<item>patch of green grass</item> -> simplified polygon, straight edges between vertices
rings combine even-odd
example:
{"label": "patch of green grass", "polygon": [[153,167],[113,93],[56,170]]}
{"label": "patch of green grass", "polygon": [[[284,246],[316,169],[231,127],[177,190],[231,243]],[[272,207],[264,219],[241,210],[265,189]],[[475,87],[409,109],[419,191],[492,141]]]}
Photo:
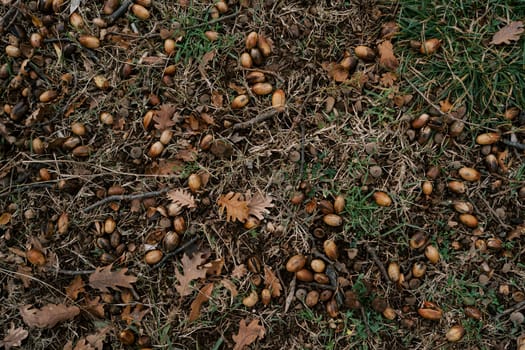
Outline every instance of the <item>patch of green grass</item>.
{"label": "patch of green grass", "polygon": [[[397,40],[407,45],[398,47],[401,65],[400,71],[403,76],[408,79],[425,95],[429,97],[429,92],[435,95],[434,103],[448,99],[457,106],[464,104],[467,108],[467,117],[474,123],[478,123],[482,126],[495,126],[504,120],[501,116],[505,109],[511,106],[525,107],[525,56],[524,51],[525,41],[523,37],[516,43],[497,46],[489,44],[494,33],[510,22],[522,19],[525,12],[525,2],[518,0],[503,1],[495,0],[402,0],[400,4],[398,20],[401,32]],[[422,41],[436,37],[442,41],[441,47],[435,54],[427,56],[408,48],[408,39]]]}
{"label": "patch of green grass", "polygon": [[347,191],[345,199],[346,199],[344,215],[346,222],[344,232],[351,232],[355,234],[357,239],[360,239],[364,237],[376,236],[379,231],[379,224],[375,214],[378,209],[377,205],[371,202],[370,198],[371,194],[367,194],[362,191],[360,187],[354,186]]}

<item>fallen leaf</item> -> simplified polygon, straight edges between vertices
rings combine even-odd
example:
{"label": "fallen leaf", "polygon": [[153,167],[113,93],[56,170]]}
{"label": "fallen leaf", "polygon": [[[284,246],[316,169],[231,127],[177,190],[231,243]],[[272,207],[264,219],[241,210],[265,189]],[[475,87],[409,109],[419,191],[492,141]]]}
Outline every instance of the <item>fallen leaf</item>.
{"label": "fallen leaf", "polygon": [[121,314],[121,319],[127,323],[128,325],[135,324],[139,325],[146,314],[149,313],[150,309],[146,308],[145,309],[143,304],[137,304],[133,310],[132,312],[131,309],[131,305],[127,305],[124,309]]}
{"label": "fallen leaf", "polygon": [[279,280],[275,275],[273,271],[267,266],[265,264],[264,269],[264,281],[266,288],[270,290],[271,292],[271,296],[274,297],[279,297],[281,294],[282,287]]}
{"label": "fallen leaf", "polygon": [[256,193],[253,197],[248,193],[247,197],[249,197],[248,200],[249,215],[253,216],[260,220],[264,220],[264,214],[268,214],[271,212],[266,208],[271,208],[275,206],[272,203],[272,198],[259,193]]}
{"label": "fallen leaf", "polygon": [[191,208],[196,208],[196,204],[193,195],[186,190],[184,189],[176,189],[167,193],[168,199],[169,199],[180,207],[182,208],[186,207]]}
{"label": "fallen leaf", "polygon": [[175,114],[176,110],[175,105],[171,104],[162,104],[159,110],[156,110],[153,119],[155,123],[155,128],[162,131],[170,128],[177,123],[172,119]]}
{"label": "fallen leaf", "polygon": [[222,108],[223,106],[223,95],[217,91],[212,91],[211,101],[213,106],[217,108]]}
{"label": "fallen leaf", "polygon": [[394,71],[398,68],[399,64],[398,60],[395,56],[393,50],[393,45],[389,40],[385,40],[377,46],[379,53],[380,59],[379,57],[379,62],[381,66],[389,70]]}
{"label": "fallen leaf", "polygon": [[13,323],[11,323],[11,326],[4,338],[4,339],[0,341],[0,347],[3,347],[2,346],[7,350],[11,349],[13,347],[17,347],[21,346],[22,341],[27,338],[28,334],[28,331],[20,327],[16,328],[15,327]]}
{"label": "fallen leaf", "polygon": [[111,330],[112,326],[107,326],[100,329],[95,333],[87,336],[85,338],[90,345],[97,350],[103,350],[104,342],[106,338],[107,334]]}
{"label": "fallen leaf", "polygon": [[71,0],[69,9],[70,15],[74,13],[79,7],[81,2],[81,0]]}
{"label": "fallen leaf", "polygon": [[81,277],[81,276],[77,275],[70,284],[66,287],[65,288],[66,293],[72,300],[76,300],[78,298],[78,294],[85,291],[84,286],[85,286],[84,282]]}
{"label": "fallen leaf", "polygon": [[188,295],[192,294],[191,282],[196,279],[205,278],[206,274],[206,270],[198,267],[203,264],[205,260],[200,253],[196,253],[190,259],[185,253],[181,259],[182,269],[183,272],[181,274],[177,268],[175,270],[175,275],[179,283],[175,287],[179,294],[180,294],[181,298]]}
{"label": "fallen leaf", "polygon": [[244,94],[246,93],[246,89],[243,87],[238,85],[233,82],[230,82],[228,85],[229,88],[235,91],[238,95]]}
{"label": "fallen leaf", "polygon": [[212,275],[220,275],[222,271],[222,269],[224,265],[224,260],[225,259],[221,258],[207,263],[202,266],[202,268],[206,269],[207,274]]}
{"label": "fallen leaf", "polygon": [[383,73],[380,80],[381,85],[385,87],[392,87],[397,79],[397,75],[395,73],[391,72],[385,72],[387,73]]}
{"label": "fallen leaf", "polygon": [[250,210],[248,206],[248,202],[244,200],[243,196],[239,193],[229,192],[228,194],[222,195],[218,198],[217,203],[220,206],[219,211],[219,215],[223,216],[222,215],[226,208],[227,216],[226,221],[231,222],[237,220],[244,223],[250,214]]}
{"label": "fallen leaf", "polygon": [[231,297],[234,298],[238,295],[238,291],[235,285],[231,280],[227,279],[223,279],[222,278],[221,283],[231,294]]}
{"label": "fallen leaf", "polygon": [[67,306],[63,304],[48,304],[40,309],[32,308],[32,305],[25,305],[20,308],[20,313],[24,322],[30,327],[47,328],[51,328],[60,322],[72,319],[80,313],[80,308],[76,306]]}
{"label": "fallen leaf", "polygon": [[137,277],[130,275],[126,275],[128,268],[123,268],[117,271],[111,272],[112,264],[104,267],[97,267],[94,273],[89,276],[89,283],[91,287],[99,290],[102,292],[109,292],[109,288],[120,290],[119,287],[128,288],[133,288],[132,283],[135,283],[137,281]]}
{"label": "fallen leaf", "polygon": [[90,299],[86,294],[85,301],[85,302],[83,306],[83,309],[88,312],[94,316],[98,318],[104,318],[105,312],[104,313],[104,308],[102,304],[100,304],[100,296],[98,296],[94,299]]}
{"label": "fallen leaf", "polygon": [[208,301],[211,296],[213,289],[214,285],[213,283],[209,283],[200,289],[198,294],[192,303],[190,307],[191,311],[190,312],[188,321],[193,322],[199,318],[201,308],[204,303]]}
{"label": "fallen leaf", "polygon": [[252,320],[247,327],[246,323],[246,319],[242,319],[240,322],[240,326],[238,334],[232,337],[235,343],[234,350],[240,350],[244,349],[249,345],[253,343],[257,338],[261,339],[264,338],[265,332],[264,327],[258,324],[260,320],[256,319]]}
{"label": "fallen leaf", "polygon": [[513,21],[495,33],[490,43],[496,45],[505,44],[509,44],[513,41],[519,41],[520,35],[524,32],[523,23],[522,21]]}
{"label": "fallen leaf", "polygon": [[385,23],[381,26],[381,38],[386,40],[390,40],[391,39],[399,32],[399,28],[398,24],[394,21],[390,21]]}
{"label": "fallen leaf", "polygon": [[212,61],[215,56],[215,49],[204,54],[200,63],[198,67],[199,72],[200,72],[203,79],[206,80],[207,78],[206,68],[211,61]]}
{"label": "fallen leaf", "polygon": [[233,278],[240,279],[246,275],[248,271],[245,265],[243,264],[242,264],[235,266],[235,268],[233,270],[231,275]]}
{"label": "fallen leaf", "polygon": [[184,167],[184,163],[179,160],[162,159],[158,163],[154,162],[146,169],[146,174],[153,175],[174,175],[180,173]]}
{"label": "fallen leaf", "polygon": [[333,79],[334,81],[339,82],[343,82],[347,80],[350,74],[349,70],[340,64],[331,62],[333,63],[326,63],[322,64],[322,66],[327,72],[329,77]]}
{"label": "fallen leaf", "polygon": [[197,152],[195,149],[191,148],[192,149],[185,149],[178,151],[176,155],[175,153],[175,157],[177,160],[181,160],[185,162],[193,162],[197,160]]}
{"label": "fallen leaf", "polygon": [[444,100],[439,102],[440,106],[440,110],[444,113],[446,113],[450,112],[453,106],[448,99]]}
{"label": "fallen leaf", "polygon": [[6,212],[1,215],[0,216],[0,225],[6,225],[10,222],[12,215],[10,213]]}

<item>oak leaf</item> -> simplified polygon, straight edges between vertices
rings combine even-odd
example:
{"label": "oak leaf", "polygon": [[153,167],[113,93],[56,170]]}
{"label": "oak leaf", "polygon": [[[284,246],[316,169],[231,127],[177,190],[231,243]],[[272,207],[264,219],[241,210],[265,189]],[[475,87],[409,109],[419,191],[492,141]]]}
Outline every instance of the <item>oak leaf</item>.
{"label": "oak leaf", "polygon": [[22,341],[27,338],[28,334],[28,331],[20,327],[16,328],[15,328],[14,324],[11,324],[11,326],[4,338],[3,340],[0,340],[0,347],[3,347],[2,346],[7,350],[11,349],[13,347],[17,347],[21,346]]}
{"label": "oak leaf", "polygon": [[109,288],[120,290],[119,287],[128,288],[132,288],[132,283],[135,283],[137,281],[137,277],[130,275],[126,275],[128,268],[123,268],[117,271],[111,271],[112,264],[104,267],[97,267],[95,271],[89,277],[89,283],[91,287],[99,290],[102,292],[109,292]]}
{"label": "oak leaf", "polygon": [[221,258],[209,262],[203,265],[202,268],[206,269],[206,271],[208,275],[220,275],[224,266],[224,260],[225,259]]}
{"label": "oak leaf", "polygon": [[83,309],[92,315],[98,318],[104,318],[104,314],[105,314],[103,305],[99,303],[101,298],[102,297],[98,296],[94,299],[90,299],[86,294],[85,299],[85,304],[83,305]]}
{"label": "oak leaf", "polygon": [[377,46],[379,53],[379,57],[380,55],[379,61],[380,65],[389,70],[394,71],[398,68],[399,64],[398,60],[395,56],[393,50],[393,45],[389,40],[385,40]]}
{"label": "oak leaf", "polygon": [[176,189],[167,193],[167,195],[170,200],[181,208],[187,207],[190,208],[196,208],[196,204],[193,195],[186,190],[184,189]]}
{"label": "oak leaf", "polygon": [[343,82],[347,80],[350,74],[349,70],[340,64],[332,62],[322,62],[322,67],[327,73],[330,78],[337,82]]}
{"label": "oak leaf", "polygon": [[235,267],[232,272],[231,276],[236,279],[240,279],[246,275],[248,271],[245,265],[243,264],[242,264],[235,266]]}
{"label": "oak leaf", "polygon": [[250,210],[248,206],[248,201],[244,200],[243,196],[239,193],[229,192],[228,194],[220,196],[217,201],[218,205],[220,206],[219,211],[219,215],[223,216],[222,215],[226,208],[227,216],[226,221],[229,222],[237,220],[244,223],[250,214]]}
{"label": "oak leaf", "polygon": [[264,220],[264,214],[268,214],[271,212],[267,208],[275,207],[272,203],[272,198],[259,193],[255,194],[252,198],[249,192],[247,196],[248,198],[248,202],[249,214],[255,217],[260,220]]}
{"label": "oak leaf", "polygon": [[383,73],[381,76],[380,82],[382,86],[387,87],[392,87],[397,79],[398,78],[396,74],[392,72],[385,72],[387,73]]}
{"label": "oak leaf", "polygon": [[48,304],[40,309],[32,308],[32,305],[25,305],[20,308],[20,313],[24,322],[30,327],[47,328],[51,328],[60,322],[72,319],[80,313],[80,308],[76,306],[67,306],[63,304]]}
{"label": "oak leaf", "polygon": [[84,286],[85,286],[84,282],[81,277],[81,276],[77,275],[70,284],[66,287],[65,286],[66,295],[70,297],[72,300],[76,300],[78,298],[78,294],[85,291]]}
{"label": "oak leaf", "polygon": [[177,269],[175,269],[175,275],[179,283],[175,287],[181,297],[183,297],[192,294],[191,281],[198,279],[205,278],[206,274],[206,269],[200,269],[199,266],[203,264],[205,260],[202,255],[202,254],[198,253],[189,258],[185,253],[181,260],[182,268],[183,272],[182,273]]}
{"label": "oak leaf", "polygon": [[499,45],[502,44],[509,44],[513,41],[518,41],[521,35],[525,30],[523,27],[524,26],[522,21],[513,21],[495,33],[490,43],[491,44]]}
{"label": "oak leaf", "polygon": [[171,104],[162,104],[159,110],[155,111],[155,115],[152,117],[155,122],[155,128],[162,131],[170,128],[175,125],[178,120],[176,121],[173,120],[173,117],[176,111],[175,105]]}
{"label": "oak leaf", "polygon": [[204,303],[209,301],[213,290],[214,285],[213,283],[209,283],[202,287],[199,292],[193,302],[192,302],[190,307],[189,322],[193,322],[199,318],[201,308]]}
{"label": "oak leaf", "polygon": [[242,319],[240,322],[240,326],[238,334],[232,337],[235,343],[234,350],[240,350],[244,349],[249,345],[253,343],[257,338],[261,339],[265,336],[265,331],[264,327],[258,324],[260,320],[256,319],[252,320],[247,326],[246,324],[246,320]]}
{"label": "oak leaf", "polygon": [[232,299],[236,297],[238,295],[238,291],[234,283],[230,280],[225,278],[221,280],[221,284],[231,293]]}
{"label": "oak leaf", "polygon": [[273,297],[279,297],[281,294],[282,287],[279,280],[274,273],[268,266],[264,266],[264,281],[266,288],[270,290],[272,298]]}
{"label": "oak leaf", "polygon": [[150,309],[146,308],[146,310],[142,304],[137,304],[133,310],[132,312],[131,309],[131,305],[128,304],[123,310],[121,314],[121,319],[127,323],[129,326],[133,323],[138,324],[140,324],[142,320],[147,313],[149,313]]}

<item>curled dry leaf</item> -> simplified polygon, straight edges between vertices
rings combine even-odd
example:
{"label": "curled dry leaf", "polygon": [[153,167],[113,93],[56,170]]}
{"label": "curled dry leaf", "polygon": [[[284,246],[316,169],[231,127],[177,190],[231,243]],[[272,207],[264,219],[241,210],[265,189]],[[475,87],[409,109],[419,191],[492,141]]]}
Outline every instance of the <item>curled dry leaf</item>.
{"label": "curled dry leaf", "polygon": [[176,107],[172,104],[163,104],[158,111],[155,111],[155,115],[152,117],[155,122],[155,128],[162,131],[170,128],[178,122],[180,117],[173,118],[176,113]]}
{"label": "curled dry leaf", "polygon": [[393,50],[393,45],[389,40],[385,40],[377,46],[379,53],[380,59],[379,57],[379,62],[381,66],[389,70],[394,71],[399,67],[399,62],[395,56]]}
{"label": "curled dry leaf", "polygon": [[282,287],[279,280],[274,273],[268,266],[264,266],[264,281],[266,288],[270,290],[271,292],[271,296],[274,297],[279,297],[281,294]]}
{"label": "curled dry leaf", "polygon": [[246,324],[246,320],[242,319],[240,322],[240,326],[238,334],[233,336],[233,339],[235,343],[234,350],[240,350],[245,349],[248,345],[252,344],[255,340],[264,338],[265,330],[263,326],[258,324],[259,320],[255,319],[251,321],[247,326]]}
{"label": "curled dry leaf", "polygon": [[264,220],[264,214],[268,214],[270,213],[268,209],[266,209],[275,206],[271,203],[273,199],[269,196],[266,196],[260,193],[256,193],[252,198],[249,192],[247,195],[248,201],[249,214],[255,217],[260,220]]}
{"label": "curled dry leaf", "polygon": [[28,331],[20,327],[16,328],[15,328],[14,324],[11,324],[11,326],[4,338],[4,339],[0,341],[0,347],[3,347],[2,346],[7,350],[11,349],[13,347],[17,347],[21,346],[22,341],[27,338],[28,334]]}
{"label": "curled dry leaf", "polygon": [[495,33],[490,43],[491,44],[498,45],[505,44],[509,44],[513,41],[518,41],[521,35],[525,30],[523,27],[523,21],[513,21],[504,27],[500,29],[497,33]]}
{"label": "curled dry leaf", "polygon": [[212,283],[207,283],[204,287],[200,289],[198,294],[192,303],[190,307],[189,322],[193,322],[199,318],[200,312],[202,305],[210,299],[213,290],[214,284]]}
{"label": "curled dry leaf", "polygon": [[250,214],[250,210],[248,205],[248,201],[244,200],[243,196],[239,193],[229,192],[228,194],[222,195],[218,198],[217,203],[220,206],[219,211],[219,215],[223,216],[222,215],[226,208],[227,216],[226,221],[231,222],[237,220],[244,223]]}
{"label": "curled dry leaf", "polygon": [[123,268],[117,271],[111,271],[112,264],[104,267],[97,267],[94,273],[89,276],[89,283],[91,287],[99,290],[102,292],[109,292],[109,288],[119,290],[119,287],[128,288],[132,288],[132,283],[135,283],[137,281],[137,277],[130,275],[126,275],[128,268]]}
{"label": "curled dry leaf", "polygon": [[167,193],[168,198],[174,203],[178,205],[178,206],[182,208],[187,207],[191,209],[192,208],[196,208],[196,204],[193,195],[184,189],[176,189]]}
{"label": "curled dry leaf", "polygon": [[206,269],[200,269],[199,266],[203,264],[205,260],[201,253],[196,253],[190,259],[185,253],[181,260],[182,268],[183,272],[182,273],[177,269],[175,269],[175,275],[179,283],[175,287],[177,291],[180,295],[182,297],[192,294],[191,282],[196,279],[205,278],[206,274]]}
{"label": "curled dry leaf", "polygon": [[32,308],[32,305],[25,305],[20,308],[20,312],[23,320],[29,327],[48,328],[52,328],[60,322],[72,319],[80,313],[80,308],[76,306],[67,306],[63,304],[48,304],[40,309]]}
{"label": "curled dry leaf", "polygon": [[235,267],[232,272],[231,276],[236,279],[240,279],[246,275],[248,271],[245,265],[243,264],[242,264],[235,266]]}
{"label": "curled dry leaf", "polygon": [[85,291],[84,287],[85,285],[80,275],[77,275],[70,284],[66,287],[65,288],[66,293],[72,300],[76,300],[78,298],[78,294]]}
{"label": "curled dry leaf", "polygon": [[229,291],[230,291],[232,299],[236,297],[238,295],[238,291],[235,285],[231,280],[225,278],[221,280],[221,284]]}

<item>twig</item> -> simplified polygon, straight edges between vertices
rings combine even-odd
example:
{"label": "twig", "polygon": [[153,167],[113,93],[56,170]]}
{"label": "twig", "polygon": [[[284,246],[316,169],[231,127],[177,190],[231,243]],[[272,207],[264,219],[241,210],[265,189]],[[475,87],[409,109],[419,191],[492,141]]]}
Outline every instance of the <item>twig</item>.
{"label": "twig", "polygon": [[378,267],[383,276],[387,282],[390,282],[391,281],[386,270],[384,266],[378,257],[373,249],[366,243],[365,244],[367,252],[371,255],[371,256],[374,262]]}
{"label": "twig", "polygon": [[52,268],[47,268],[50,270],[59,274],[75,276],[78,275],[87,275],[91,274],[95,272],[95,270],[67,270]]}
{"label": "twig", "polygon": [[32,70],[43,80],[47,83],[50,84],[50,82],[46,75],[41,71],[37,65],[30,60],[29,59],[28,63]]}
{"label": "twig", "polygon": [[257,123],[263,121],[272,117],[278,113],[278,111],[274,109],[271,110],[261,114],[256,117],[245,122],[238,123],[234,125],[233,125],[232,129],[235,130],[245,129],[250,127]]}
{"label": "twig", "polygon": [[368,335],[369,338],[373,337],[372,336],[369,325],[368,320],[364,307],[361,306],[360,309],[364,324],[365,324],[366,331]]}
{"label": "twig", "polygon": [[497,320],[504,316],[508,314],[510,314],[523,308],[525,308],[525,301],[521,301],[512,307],[505,310],[496,316],[495,319]]}
{"label": "twig", "polygon": [[[34,182],[32,183],[18,186],[12,189],[5,192],[0,193],[0,198],[7,196],[13,193],[14,192],[19,192],[25,189],[32,188],[51,188],[55,185],[52,183],[46,183]],[[52,182],[56,182],[58,181],[54,181]]]}
{"label": "twig", "polygon": [[335,291],[337,290],[337,287],[334,286],[330,284],[322,284],[315,282],[310,282],[307,284],[299,284],[298,287],[309,289],[313,288],[324,289]]}
{"label": "twig", "polygon": [[286,314],[293,300],[295,294],[296,280],[295,274],[290,284],[290,289],[285,301],[284,313]]}
{"label": "twig", "polygon": [[83,209],[83,212],[86,213],[95,208],[109,202],[115,201],[130,200],[147,198],[161,195],[169,191],[169,188],[165,188],[158,191],[154,191],[136,194],[124,195],[115,195],[107,197]]}
{"label": "twig", "polygon": [[508,140],[502,139],[501,142],[506,145],[512,147],[513,147],[520,150],[525,150],[525,144]]}
{"label": "twig", "polygon": [[133,2],[132,0],[126,0],[109,16],[108,16],[107,20],[108,24],[112,24],[127,11],[130,6]]}
{"label": "twig", "polygon": [[[17,0],[14,4],[10,5],[9,9],[1,19],[0,17],[0,33],[4,32],[5,31],[11,26],[19,12],[18,6],[20,5],[21,0]],[[13,20],[6,26],[4,28],[4,23],[8,21],[13,14],[14,14]]]}
{"label": "twig", "polygon": [[173,251],[166,254],[157,264],[153,265],[150,269],[154,269],[159,267],[165,264],[166,261],[173,256],[174,256],[185,250],[197,241],[199,237],[198,236],[194,236],[194,237],[178,248]]}
{"label": "twig", "polygon": [[237,11],[233,13],[228,15],[222,16],[218,18],[211,20],[207,22],[201,23],[186,27],[183,29],[186,30],[198,28],[202,26],[211,25],[228,19],[236,17],[240,13]]}

